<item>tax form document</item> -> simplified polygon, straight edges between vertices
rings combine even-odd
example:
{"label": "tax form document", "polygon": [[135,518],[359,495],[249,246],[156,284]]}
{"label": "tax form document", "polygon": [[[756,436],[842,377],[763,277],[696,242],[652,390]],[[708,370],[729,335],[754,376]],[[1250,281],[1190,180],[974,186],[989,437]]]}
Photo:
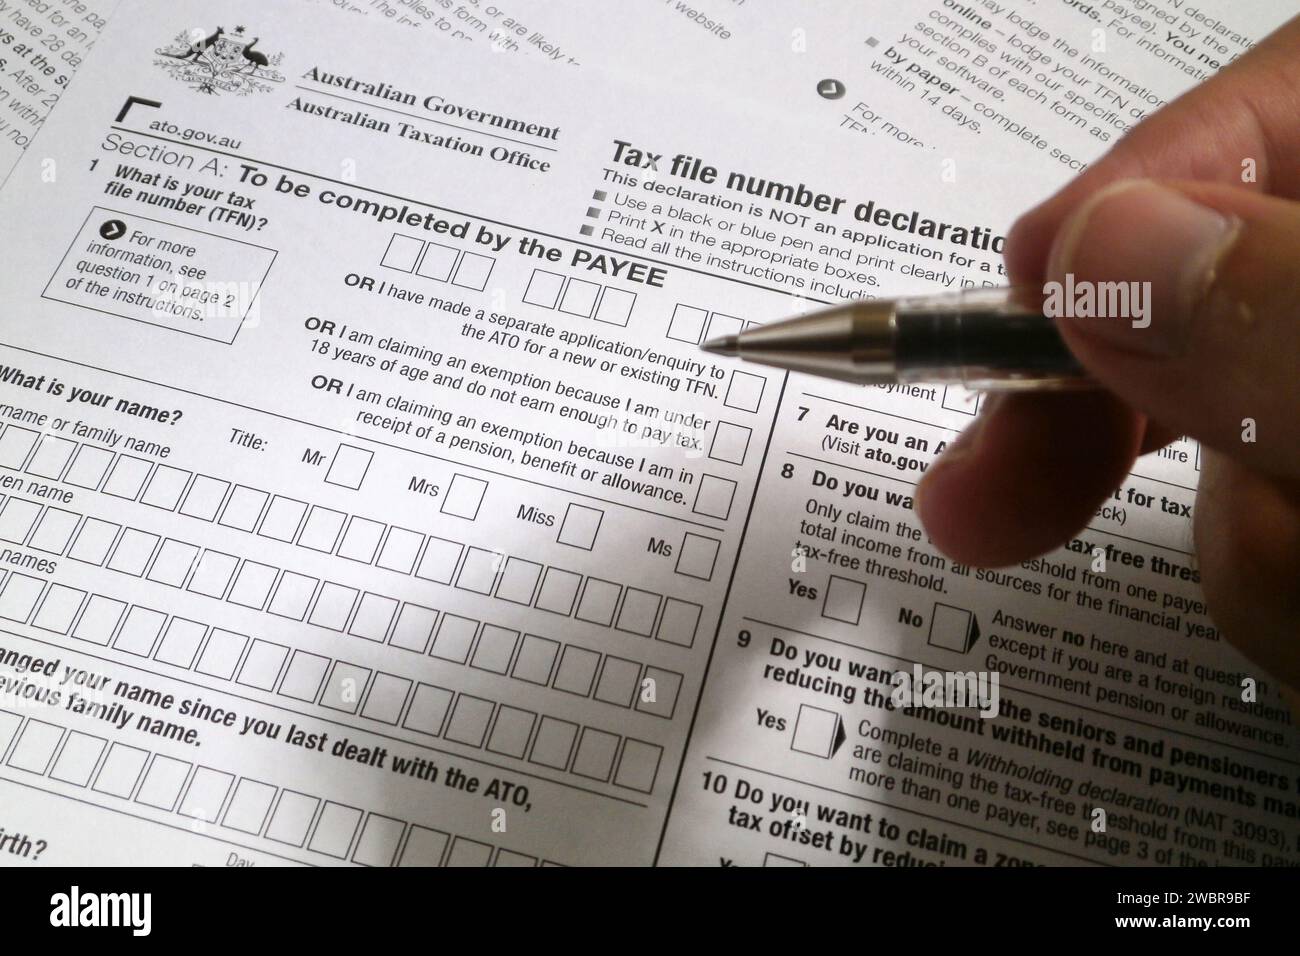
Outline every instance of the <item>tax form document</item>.
{"label": "tax form document", "polygon": [[[944,864],[1285,861],[1295,857],[1295,730],[1272,681],[1227,646],[1204,616],[1188,541],[1198,457],[1191,443],[1144,460],[1069,550],[992,573],[953,565],[930,548],[913,512],[916,479],[976,411],[978,397],[942,387],[854,388],[711,359],[697,343],[833,299],[1001,283],[999,247],[1027,173],[966,168],[954,183],[897,150],[844,157],[815,128],[450,43],[433,58],[419,37],[345,15],[307,19],[294,4],[179,2],[167,8],[126,0],[41,139],[42,158],[28,153],[0,195],[0,793],[0,859],[7,863],[161,863],[219,865]],[[927,695],[931,674],[968,676],[971,698]],[[199,50],[187,36],[226,27]]]}

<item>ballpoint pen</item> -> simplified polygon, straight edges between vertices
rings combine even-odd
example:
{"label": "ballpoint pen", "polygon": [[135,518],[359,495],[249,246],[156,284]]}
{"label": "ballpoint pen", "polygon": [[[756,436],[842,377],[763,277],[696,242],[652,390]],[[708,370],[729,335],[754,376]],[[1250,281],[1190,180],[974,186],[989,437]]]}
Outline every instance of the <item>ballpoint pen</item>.
{"label": "ballpoint pen", "polygon": [[1093,388],[1093,383],[1065,346],[1053,319],[1044,314],[1042,290],[1027,287],[971,289],[915,298],[858,300],[822,311],[753,328],[703,342],[703,350],[789,370],[867,385],[920,382],[958,384],[978,390]]}

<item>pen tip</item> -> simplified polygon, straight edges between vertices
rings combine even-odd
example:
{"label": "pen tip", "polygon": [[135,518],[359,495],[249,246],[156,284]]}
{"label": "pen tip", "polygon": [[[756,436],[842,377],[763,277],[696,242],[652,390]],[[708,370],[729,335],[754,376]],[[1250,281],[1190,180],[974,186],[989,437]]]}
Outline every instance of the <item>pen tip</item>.
{"label": "pen tip", "polygon": [[706,341],[700,346],[704,351],[716,354],[732,356],[739,354],[739,344],[737,335],[732,334],[718,337]]}

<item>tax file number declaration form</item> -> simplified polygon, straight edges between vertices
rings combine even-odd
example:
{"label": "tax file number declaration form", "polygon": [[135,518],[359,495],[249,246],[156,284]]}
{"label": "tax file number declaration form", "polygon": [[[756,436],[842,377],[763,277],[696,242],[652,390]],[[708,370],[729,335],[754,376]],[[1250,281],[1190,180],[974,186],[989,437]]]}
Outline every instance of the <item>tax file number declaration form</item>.
{"label": "tax file number declaration form", "polygon": [[[978,396],[942,386],[863,389],[712,359],[699,342],[839,299],[1003,284],[999,239],[1022,201],[1026,171],[981,168],[824,146],[817,131],[581,70],[554,70],[304,4],[127,2],[0,195],[5,267],[0,278],[0,816],[5,862],[308,865],[852,864],[876,866],[1287,861],[1297,852],[1296,735],[1274,684],[1222,641],[1200,606],[1188,527],[1199,461],[1194,443],[1143,461],[1075,543],[1047,558],[991,573],[955,565],[933,551],[914,513],[914,489],[926,466],[975,414]],[[893,706],[893,673],[914,668],[998,675],[995,711]],[[1257,681],[1257,700],[1241,702],[1242,677]]]}

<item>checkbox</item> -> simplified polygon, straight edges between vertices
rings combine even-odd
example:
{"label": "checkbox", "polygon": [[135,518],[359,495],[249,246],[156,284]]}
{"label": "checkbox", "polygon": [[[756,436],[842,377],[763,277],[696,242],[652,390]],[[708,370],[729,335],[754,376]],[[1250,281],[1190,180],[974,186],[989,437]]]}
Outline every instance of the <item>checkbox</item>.
{"label": "checkbox", "polygon": [[622,707],[629,707],[637,690],[641,667],[640,663],[607,655],[602,666],[594,695],[595,699]]}
{"label": "checkbox", "polygon": [[39,775],[44,775],[64,734],[63,727],[33,718],[29,718],[7,761],[7,765]]}
{"label": "checkbox", "polygon": [[342,443],[338,447],[325,478],[325,482],[354,490],[360,489],[373,458],[373,451]]}
{"label": "checkbox", "polygon": [[536,268],[533,272],[523,297],[523,302],[547,309],[555,309],[565,278],[561,275]]}
{"label": "checkbox", "polygon": [[351,615],[352,609],[360,593],[357,589],[331,582],[325,582],[322,586],[309,618],[309,623],[339,632],[343,632]]}
{"label": "checkbox", "polygon": [[315,701],[320,691],[330,660],[319,655],[311,654],[301,650],[295,650],[277,691],[280,695],[310,703]]}
{"label": "checkbox", "polygon": [[733,369],[727,393],[724,399],[724,405],[731,408],[748,412],[757,412],[760,406],[766,382],[762,376]]}
{"label": "checkbox", "polygon": [[119,650],[143,657],[150,657],[167,618],[166,614],[136,605],[131,607],[126,616],[113,646]]}
{"label": "checkbox", "polygon": [[398,271],[409,272],[413,271],[424,245],[423,240],[417,238],[395,233],[393,234],[381,259],[381,265]]}
{"label": "checkbox", "polygon": [[594,316],[597,321],[622,327],[627,327],[637,296],[631,292],[606,286],[602,295]]}
{"label": "checkbox", "polygon": [[39,520],[28,542],[28,548],[56,555],[61,554],[70,541],[81,516],[75,513],[48,506]]}
{"label": "checkbox", "polygon": [[661,599],[660,595],[628,586],[615,629],[647,637],[653,632],[655,620]]}
{"label": "checkbox", "polygon": [[553,567],[548,567],[535,603],[535,607],[565,616],[572,613],[582,576],[576,573]]}
{"label": "checkbox", "polygon": [[428,540],[415,573],[416,577],[442,584],[450,584],[464,547],[461,543],[431,536]]}
{"label": "checkbox", "polygon": [[413,568],[423,542],[423,534],[394,526],[389,528],[376,562],[376,566],[403,574],[409,574]]}
{"label": "checkbox", "polygon": [[605,512],[601,509],[570,503],[568,506],[557,536],[557,541],[562,544],[588,551],[592,550]]}
{"label": "checkbox", "polygon": [[945,386],[941,402],[943,408],[971,416],[975,416],[978,411],[981,397],[978,392],[974,392],[958,386]]}
{"label": "checkbox", "polygon": [[261,536],[288,543],[292,542],[297,535],[299,527],[307,510],[307,503],[277,495],[272,498],[257,532]]}
{"label": "checkbox", "polygon": [[495,706],[492,701],[460,693],[443,735],[445,739],[475,747],[482,747],[487,731]]}
{"label": "checkbox", "polygon": [[403,821],[371,813],[367,815],[362,832],[352,856],[353,862],[369,867],[390,867],[393,863],[405,826]]}
{"label": "checkbox", "polygon": [[578,729],[576,724],[547,716],[543,716],[529,758],[530,762],[562,771],[567,768]]}
{"label": "checkbox", "polygon": [[407,697],[413,684],[412,680],[379,672],[375,677],[368,692],[361,712],[362,716],[396,726]]}
{"label": "checkbox", "polygon": [[190,669],[207,630],[207,626],[201,623],[173,617],[154,655],[155,660],[185,669]]}
{"label": "checkbox", "polygon": [[138,577],[142,575],[160,540],[159,536],[128,527],[119,539],[107,564],[108,569]]}
{"label": "checkbox", "polygon": [[670,597],[665,601],[663,614],[661,618],[656,636],[657,640],[688,648],[693,645],[702,611],[701,605]]}
{"label": "checkbox", "polygon": [[978,629],[974,623],[974,618],[970,610],[942,603],[936,602],[933,609],[927,641],[930,645],[962,653],[968,652],[978,637]]}
{"label": "checkbox", "polygon": [[25,622],[32,612],[44,588],[45,583],[43,579],[15,573],[10,574],[0,591],[0,618],[18,622]]}
{"label": "checkbox", "polygon": [[95,518],[87,517],[82,524],[68,553],[70,558],[97,566],[101,565],[111,550],[121,526]]}
{"label": "checkbox", "polygon": [[228,482],[197,474],[181,504],[180,514],[206,521],[210,521],[214,519],[230,486]]}
{"label": "checkbox", "polygon": [[55,583],[51,585],[32,621],[34,627],[63,635],[67,634],[86,596],[85,591]]}
{"label": "checkbox", "polygon": [[141,503],[167,511],[173,511],[179,503],[193,472],[160,464],[154,471],[147,484],[141,497]]}
{"label": "checkbox", "polygon": [[791,750],[827,759],[832,757],[844,740],[843,724],[840,715],[835,712],[801,703],[796,721],[791,744]]}
{"label": "checkbox", "polygon": [[257,781],[241,777],[222,821],[225,827],[254,835],[260,834],[265,823],[277,791],[276,787]]}
{"label": "checkbox", "polygon": [[464,252],[451,283],[455,285],[480,291],[485,288],[495,262],[494,258],[474,253]]}
{"label": "checkbox", "polygon": [[237,683],[270,692],[275,686],[288,653],[288,647],[255,638],[236,678]]}
{"label": "checkbox", "polygon": [[744,327],[744,321],[738,318],[717,313],[713,313],[710,317],[707,329],[706,340],[739,333]]}
{"label": "checkbox", "polygon": [[581,733],[573,762],[572,773],[602,782],[607,782],[611,773],[619,744],[619,736],[586,726]]}
{"label": "checkbox", "polygon": [[729,517],[738,483],[733,480],[704,473],[701,477],[693,509],[694,513],[723,520]]}
{"label": "checkbox", "polygon": [[413,824],[401,857],[399,867],[434,867],[439,865],[450,838],[447,834]]}
{"label": "checkbox", "polygon": [[488,481],[459,474],[454,474],[446,493],[440,509],[442,513],[470,520],[476,519],[485,493],[488,487]]}
{"label": "checkbox", "polygon": [[261,512],[269,497],[266,492],[242,486],[236,486],[226,504],[218,523],[224,526],[247,532],[251,532],[256,525]]}
{"label": "checkbox", "polygon": [[502,704],[498,709],[497,717],[490,734],[486,747],[487,751],[520,759],[524,757],[536,718],[536,714]]}
{"label": "checkbox", "polygon": [[543,565],[515,557],[511,557],[506,560],[494,595],[500,599],[525,606],[531,606]]}
{"label": "checkbox", "polygon": [[640,712],[647,713],[666,719],[672,719],[683,676],[679,673],[648,665],[640,683],[635,709]]}
{"label": "checkbox", "polygon": [[363,814],[361,810],[330,801],[326,801],[307,848],[313,851],[339,859],[346,859],[348,850],[360,826]]}
{"label": "checkbox", "polygon": [[502,554],[475,547],[469,548],[456,580],[457,588],[484,595],[491,595],[502,561]]}
{"label": "checkbox", "polygon": [[125,799],[129,798],[139,779],[149,755],[148,751],[115,742],[111,746],[92,786],[95,791]]}
{"label": "checkbox", "polygon": [[598,296],[602,287],[598,284],[579,279],[570,279],[561,299],[559,309],[566,313],[585,318],[590,318]]}
{"label": "checkbox", "polygon": [[370,669],[339,660],[335,662],[331,669],[320,698],[320,705],[344,713],[355,714],[359,707],[371,674]]}
{"label": "checkbox", "polygon": [[106,647],[111,638],[127,608],[126,603],[92,593],[73,632],[73,637]]}
{"label": "checkbox", "polygon": [[579,696],[586,697],[591,693],[594,679],[601,660],[601,654],[569,644],[565,649],[561,657],[560,664],[553,683],[554,688]]}
{"label": "checkbox", "polygon": [[113,453],[108,450],[89,445],[82,445],[76,454],[63,480],[67,483],[86,489],[95,490],[103,479],[113,458]]}
{"label": "checkbox", "polygon": [[645,793],[652,791],[663,751],[658,745],[628,738],[624,743],[613,782],[617,786]]}
{"label": "checkbox", "polygon": [[107,740],[77,731],[71,731],[49,774],[51,778],[83,788],[87,786],[97,764],[107,745]]}
{"label": "checkbox", "polygon": [[683,342],[699,345],[704,330],[708,315],[707,310],[681,304],[677,304],[666,334],[668,338]]}
{"label": "checkbox", "polygon": [[447,858],[445,867],[472,868],[481,868],[487,866],[493,849],[490,844],[467,839],[463,837],[456,837]]}
{"label": "checkbox", "polygon": [[349,521],[337,551],[338,556],[364,564],[370,564],[374,559],[386,526],[380,522],[354,515]]}
{"label": "checkbox", "polygon": [[247,636],[214,627],[195,667],[196,672],[227,680],[232,680],[238,663],[248,641]]}
{"label": "checkbox", "polygon": [[720,420],[716,423],[714,435],[708,454],[711,459],[738,465],[743,465],[752,436],[752,429],[746,426]]}
{"label": "checkbox", "polygon": [[469,652],[478,629],[479,621],[451,614],[444,614],[431,650],[432,656],[457,663],[464,664],[468,658]]}
{"label": "checkbox", "polygon": [[147,580],[180,589],[194,564],[200,551],[199,546],[170,539],[165,539],[160,546],[147,575]]}
{"label": "checkbox", "polygon": [[429,242],[423,257],[420,261],[416,271],[422,277],[437,281],[448,282],[460,251],[456,248],[437,243]]}
{"label": "checkbox", "polygon": [[621,592],[621,585],[615,583],[588,577],[582,591],[575,617],[581,620],[607,627],[612,623]]}
{"label": "checkbox", "polygon": [[170,812],[175,806],[192,767],[191,763],[179,760],[156,753],[147,771],[136,796],[136,802]]}
{"label": "checkbox", "polygon": [[39,432],[19,427],[11,424],[6,427],[0,438],[0,466],[16,470],[21,470],[23,464],[39,438]]}
{"label": "checkbox", "polygon": [[303,621],[319,582],[316,578],[285,570],[281,575],[267,608],[267,613],[297,621]]}
{"label": "checkbox", "polygon": [[18,544],[23,544],[35,524],[42,509],[42,505],[21,499],[10,497],[0,509],[0,539]]}
{"label": "checkbox", "polygon": [[822,612],[823,617],[853,625],[859,624],[867,584],[831,574],[826,590]]}
{"label": "checkbox", "polygon": [[120,454],[103,487],[103,493],[133,501],[140,492],[151,467],[150,461]]}
{"label": "checkbox", "polygon": [[260,611],[265,605],[279,572],[274,567],[256,562],[245,560],[226,599],[232,603]]}
{"label": "checkbox", "polygon": [[314,505],[309,512],[297,542],[299,546],[327,554],[333,553],[347,517],[344,513]]}
{"label": "checkbox", "polygon": [[51,435],[45,435],[24,470],[29,474],[54,480],[59,478],[77,448],[77,442]]}
{"label": "checkbox", "polygon": [[179,807],[176,812],[185,817],[206,822],[215,822],[219,811],[229,793],[235,777],[231,774],[200,766],[196,769]]}
{"label": "checkbox", "polygon": [[192,592],[219,599],[223,597],[238,564],[238,559],[230,555],[208,550],[200,557],[186,589]]}
{"label": "checkbox", "polygon": [[284,844],[297,847],[303,846],[312,821],[320,804],[320,800],[316,797],[288,790],[283,790],[277,802],[266,830],[266,838]]}
{"label": "checkbox", "polygon": [[526,635],[522,644],[511,675],[517,679],[544,686],[549,684],[555,661],[558,655],[560,643],[551,639],[534,635]]}
{"label": "checkbox", "polygon": [[397,612],[398,602],[392,598],[376,594],[366,593],[362,597],[348,632],[353,636],[377,642],[384,642],[388,629]]}
{"label": "checkbox", "polygon": [[453,697],[452,692],[446,689],[421,683],[417,685],[403,725],[405,728],[432,736],[439,736]]}
{"label": "checkbox", "polygon": [[676,573],[706,581],[710,581],[714,572],[720,544],[718,540],[690,532],[686,532],[682,543],[675,568]]}
{"label": "checkbox", "polygon": [[389,639],[389,645],[422,654],[427,650],[438,613],[437,610],[405,602],[399,612],[397,620]]}

